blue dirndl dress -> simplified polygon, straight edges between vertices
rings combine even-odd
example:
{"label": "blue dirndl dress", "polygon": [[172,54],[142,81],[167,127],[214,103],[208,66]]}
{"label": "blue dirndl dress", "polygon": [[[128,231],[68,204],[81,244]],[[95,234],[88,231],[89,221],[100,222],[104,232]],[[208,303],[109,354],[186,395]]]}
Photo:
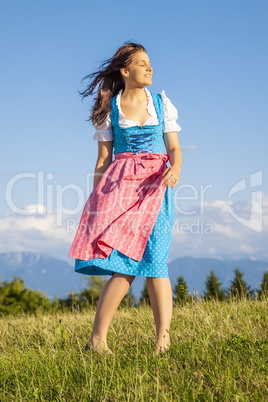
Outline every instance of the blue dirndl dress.
{"label": "blue dirndl dress", "polygon": [[[137,261],[125,255],[114,248],[111,253],[107,258],[95,258],[87,261],[78,259],[75,259],[75,271],[82,274],[99,276],[104,275],[112,275],[116,272],[128,275],[135,276],[169,278],[167,260],[171,244],[174,219],[174,195],[172,187],[167,186],[161,207],[155,224],[151,232],[141,261]],[[161,95],[153,92],[151,93],[159,124],[153,125],[134,126],[124,129],[119,126],[119,112],[116,100],[116,94],[111,100],[111,121],[114,137],[114,154],[122,152],[126,152],[137,153],[144,152],[163,153],[163,136],[164,110]]]}

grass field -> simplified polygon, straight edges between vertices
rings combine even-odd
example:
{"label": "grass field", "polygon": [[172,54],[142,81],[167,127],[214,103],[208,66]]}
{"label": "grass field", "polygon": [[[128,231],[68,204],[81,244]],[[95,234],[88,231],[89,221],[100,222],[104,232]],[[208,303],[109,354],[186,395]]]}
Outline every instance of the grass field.
{"label": "grass field", "polygon": [[194,301],[181,306],[174,306],[170,332],[171,340],[171,350],[164,356],[155,356],[155,331],[152,311],[150,306],[142,305],[136,308],[119,307],[110,327],[108,337],[108,346],[114,351],[114,355],[102,355],[94,351],[84,352],[83,348],[89,338],[94,318],[95,308],[89,307],[83,311],[59,312],[48,315],[40,311],[35,315],[10,316],[0,319],[0,401],[7,401],[254,401],[268,401],[268,326],[267,322],[268,300],[257,300],[251,301],[243,299],[223,302],[213,301]]}

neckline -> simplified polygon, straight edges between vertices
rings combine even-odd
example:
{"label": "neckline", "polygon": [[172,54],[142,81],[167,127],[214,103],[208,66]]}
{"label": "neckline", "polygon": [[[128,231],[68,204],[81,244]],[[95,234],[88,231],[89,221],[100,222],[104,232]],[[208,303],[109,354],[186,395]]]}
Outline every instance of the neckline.
{"label": "neckline", "polygon": [[[149,101],[149,95],[150,93],[153,103],[156,113],[159,124],[154,125],[150,125],[146,124],[145,123],[153,118],[153,116],[150,117],[152,118],[147,119],[143,125],[139,125],[135,122],[131,120],[127,119],[124,120],[128,121],[135,124],[129,128],[134,127],[138,127],[142,128],[146,126],[151,127],[157,126],[161,123],[160,122],[156,106],[151,91],[144,87],[144,90],[148,99],[147,107],[148,109]],[[116,104],[118,111],[118,125],[119,123],[119,109],[121,112],[125,119],[125,116],[121,108],[120,101],[118,98],[119,94],[121,99],[121,94],[123,90],[124,89],[120,89],[120,90],[116,97]],[[119,108],[120,105],[120,109]]]}

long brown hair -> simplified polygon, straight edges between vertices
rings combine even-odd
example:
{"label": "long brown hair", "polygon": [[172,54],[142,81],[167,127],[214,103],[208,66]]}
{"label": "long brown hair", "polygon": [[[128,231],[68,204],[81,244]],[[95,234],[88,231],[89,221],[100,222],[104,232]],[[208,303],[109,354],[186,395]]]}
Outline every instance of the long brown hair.
{"label": "long brown hair", "polygon": [[92,94],[96,86],[99,85],[96,98],[94,98],[95,102],[92,108],[90,117],[87,120],[95,124],[101,125],[105,120],[109,112],[110,106],[111,98],[117,94],[120,90],[125,88],[124,80],[119,69],[127,66],[131,63],[133,54],[139,51],[147,52],[141,44],[132,42],[126,41],[116,52],[111,58],[106,60],[100,65],[99,70],[83,77],[82,81],[88,79],[92,81],[83,92],[78,92],[82,96],[82,100],[86,97]]}

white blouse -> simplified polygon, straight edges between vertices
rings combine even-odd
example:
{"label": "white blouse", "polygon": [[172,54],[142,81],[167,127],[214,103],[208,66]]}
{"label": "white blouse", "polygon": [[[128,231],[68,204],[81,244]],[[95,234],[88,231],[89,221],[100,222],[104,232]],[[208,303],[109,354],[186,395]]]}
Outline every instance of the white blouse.
{"label": "white blouse", "polygon": [[[180,131],[182,129],[176,121],[178,118],[178,114],[177,110],[170,100],[165,94],[164,89],[161,93],[161,97],[163,102],[164,112],[164,133],[176,131]],[[109,112],[103,124],[100,126],[93,124],[93,126],[96,130],[93,139],[99,141],[112,141],[114,138],[112,130],[111,121],[111,107]],[[144,88],[148,98],[147,112],[152,116],[143,124],[150,125],[158,125],[159,123],[156,110],[155,109],[151,93],[147,88]],[[119,124],[121,128],[126,128],[137,125],[137,123],[126,119],[121,109],[120,103],[121,95],[124,89],[121,89],[117,95],[116,100],[119,112]]]}

